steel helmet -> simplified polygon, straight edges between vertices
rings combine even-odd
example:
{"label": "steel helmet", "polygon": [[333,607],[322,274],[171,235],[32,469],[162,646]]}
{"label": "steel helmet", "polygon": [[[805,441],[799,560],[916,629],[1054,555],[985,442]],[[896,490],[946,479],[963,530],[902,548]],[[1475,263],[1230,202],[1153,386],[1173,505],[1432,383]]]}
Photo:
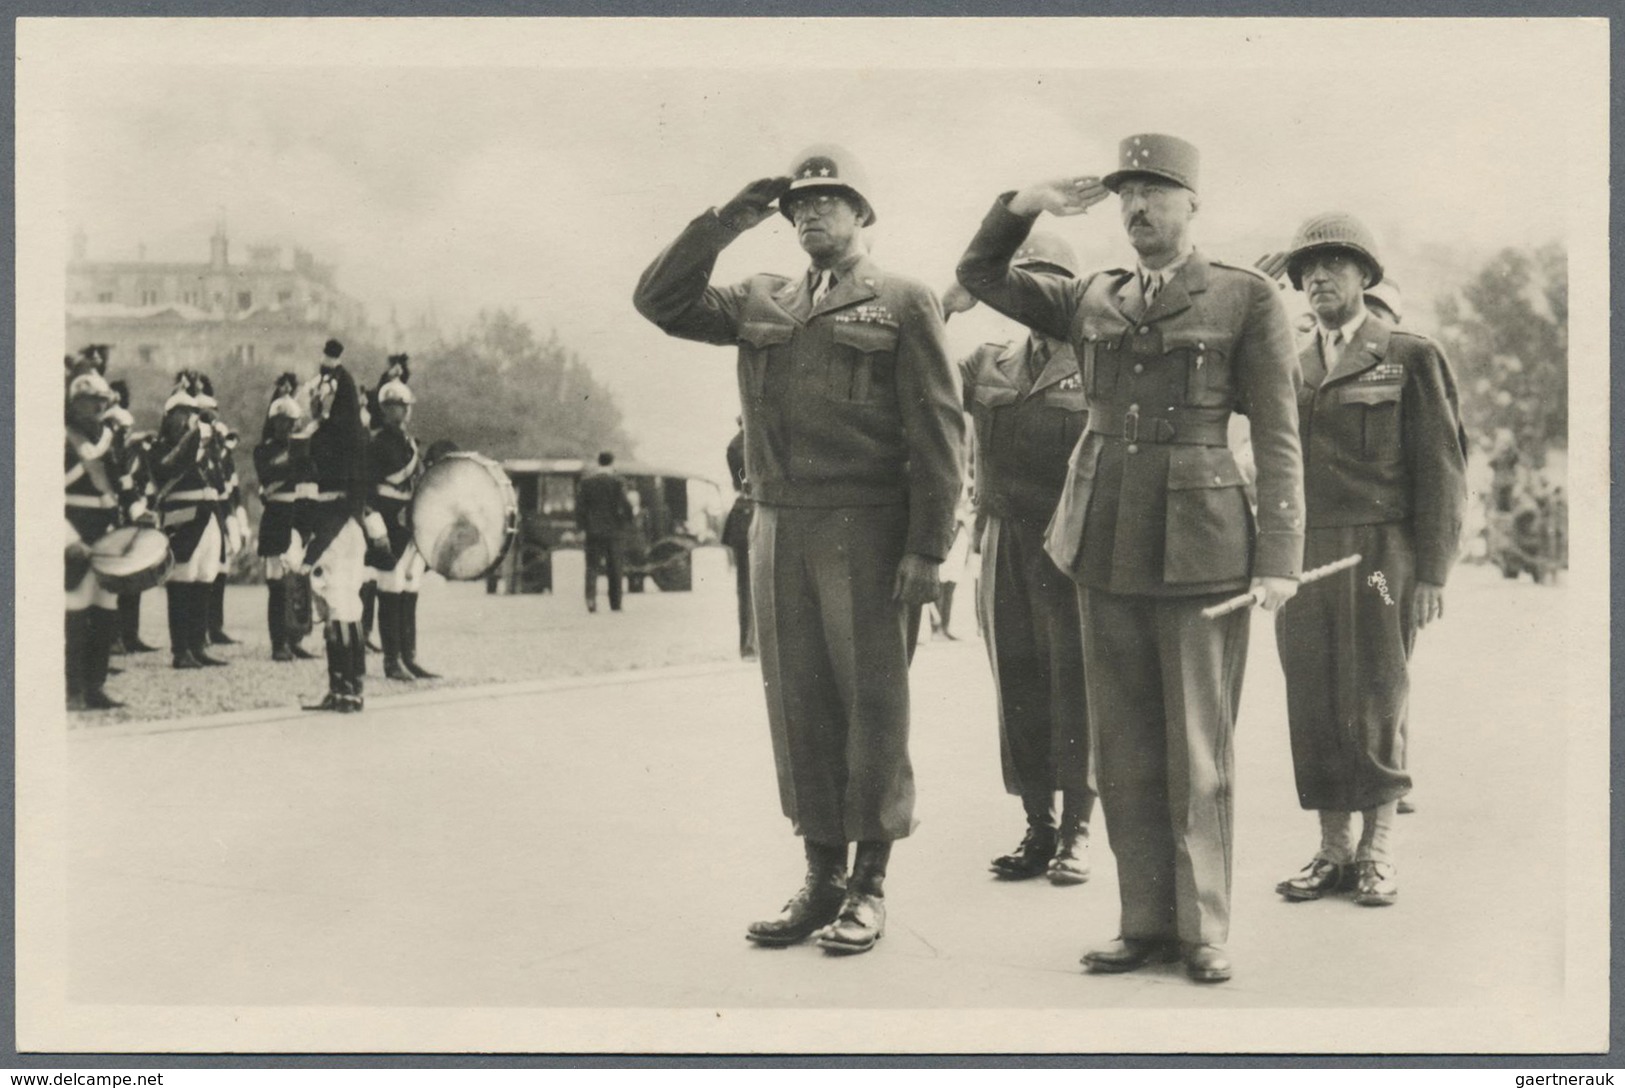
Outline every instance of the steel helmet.
{"label": "steel helmet", "polygon": [[864,226],[872,225],[877,218],[873,208],[864,194],[869,187],[867,175],[851,153],[837,144],[814,144],[802,150],[792,161],[788,171],[792,183],[779,201],[780,213],[790,219],[789,206],[798,192],[813,190],[827,190],[841,193],[857,201]]}
{"label": "steel helmet", "polygon": [[1076,278],[1078,271],[1078,262],[1072,247],[1063,239],[1056,235],[1044,232],[1035,232],[1030,235],[1012,258],[1012,266],[1046,269],[1062,273],[1071,278]]}
{"label": "steel helmet", "polygon": [[1298,229],[1293,238],[1288,257],[1287,272],[1294,288],[1302,290],[1301,272],[1305,257],[1312,252],[1327,250],[1343,250],[1355,254],[1366,265],[1370,280],[1367,289],[1381,282],[1383,271],[1373,236],[1360,221],[1347,213],[1330,212],[1309,217]]}

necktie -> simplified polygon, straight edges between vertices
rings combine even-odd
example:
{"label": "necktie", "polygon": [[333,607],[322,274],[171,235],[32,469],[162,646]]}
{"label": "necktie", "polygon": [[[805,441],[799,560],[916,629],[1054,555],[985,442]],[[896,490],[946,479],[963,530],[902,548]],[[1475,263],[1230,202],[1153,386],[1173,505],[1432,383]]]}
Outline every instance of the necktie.
{"label": "necktie", "polygon": [[1036,383],[1046,367],[1050,357],[1050,350],[1047,344],[1035,341],[1033,348],[1029,356],[1028,364],[1029,378],[1031,382]]}
{"label": "necktie", "polygon": [[1142,289],[1145,305],[1147,312],[1152,307],[1162,284],[1162,277],[1158,272],[1147,273]]}
{"label": "necktie", "polygon": [[1339,356],[1342,342],[1342,334],[1340,329],[1320,337],[1321,349],[1318,359],[1312,358],[1310,364],[1305,370],[1304,377],[1307,384],[1313,388],[1318,388],[1336,364]]}
{"label": "necktie", "polygon": [[814,286],[812,299],[813,305],[817,306],[835,285],[835,275],[832,271],[826,270],[820,272]]}

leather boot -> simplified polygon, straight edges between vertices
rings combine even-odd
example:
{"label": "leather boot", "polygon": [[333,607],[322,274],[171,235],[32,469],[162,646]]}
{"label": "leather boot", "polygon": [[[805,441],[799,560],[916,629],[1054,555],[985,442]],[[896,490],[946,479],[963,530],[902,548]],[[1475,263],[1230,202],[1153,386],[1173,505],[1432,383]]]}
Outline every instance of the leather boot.
{"label": "leather boot", "polygon": [[1049,863],[1047,875],[1050,882],[1058,887],[1085,883],[1090,877],[1089,843],[1090,837],[1089,817],[1092,813],[1094,795],[1086,790],[1068,791],[1064,794],[1063,811],[1055,854]]}
{"label": "leather boot", "polygon": [[1015,850],[992,860],[990,870],[1002,879],[1015,880],[1028,879],[1045,873],[1056,852],[1057,834],[1052,808],[1054,795],[1048,790],[1023,795],[1023,806],[1027,814],[1028,828],[1021,842]]}
{"label": "leather boot", "polygon": [[86,710],[84,698],[89,615],[87,610],[65,612],[65,664],[67,709],[72,710]]}
{"label": "leather boot", "polygon": [[268,599],[267,608],[267,626],[272,648],[272,660],[279,662],[287,662],[295,659],[289,649],[286,628],[286,585],[282,578],[267,580]]}
{"label": "leather boot", "polygon": [[87,610],[86,648],[83,701],[86,709],[114,709],[125,705],[109,697],[103,689],[108,675],[111,644],[118,632],[118,614],[112,610],[93,607]]}
{"label": "leather boot", "polygon": [[418,592],[406,592],[401,595],[402,607],[401,612],[400,631],[402,663],[417,679],[434,679],[440,676],[420,665],[416,660],[417,638],[417,620]]}
{"label": "leather boot", "polygon": [[224,604],[227,581],[226,574],[220,573],[210,587],[208,619],[208,641],[215,645],[232,645],[238,642],[223,630],[224,614]]}
{"label": "leather boot", "polygon": [[818,944],[828,952],[835,954],[854,954],[869,951],[883,935],[886,914],[883,896],[883,885],[892,845],[890,841],[859,841],[846,896],[834,921],[817,932]]}
{"label": "leather boot", "polygon": [[401,664],[401,629],[402,595],[398,593],[379,591],[376,595],[376,616],[384,663],[384,676],[396,680],[412,681],[416,677]]}
{"label": "leather boot", "polygon": [[373,642],[376,611],[377,586],[375,581],[367,581],[362,584],[360,592],[363,606],[363,612],[360,626],[364,637],[364,647],[380,653],[381,647]]}
{"label": "leather boot", "polygon": [[165,585],[168,609],[168,625],[173,667],[177,669],[196,669],[204,666],[193,657],[187,620],[188,584],[171,582]]}
{"label": "leather boot", "polygon": [[[319,656],[303,648],[301,641],[310,627],[309,612],[311,605],[310,575],[291,573],[283,578],[284,592],[289,599],[289,606],[284,618],[289,650],[295,659],[312,660]],[[302,603],[302,607],[295,607],[296,603]]]}
{"label": "leather boot", "polygon": [[140,638],[141,593],[120,595],[118,608],[120,617],[121,642],[128,654],[153,652],[158,648],[144,643]]}
{"label": "leather boot", "polygon": [[310,711],[323,711],[346,712],[344,701],[348,694],[349,649],[346,643],[344,629],[345,625],[337,621],[330,621],[322,625],[327,664],[328,690],[322,700],[314,704],[303,704],[302,709]]}
{"label": "leather boot", "polygon": [[847,891],[846,844],[832,845],[803,840],[807,863],[807,873],[803,887],[789,900],[776,918],[751,923],[747,929],[746,938],[762,945],[779,946],[799,943],[835,919]]}
{"label": "leather boot", "polygon": [[225,660],[213,657],[207,653],[209,638],[209,616],[214,583],[205,582],[186,585],[186,619],[188,634],[188,644],[195,659],[204,666],[224,666],[228,664]]}
{"label": "leather boot", "polygon": [[364,680],[366,668],[367,643],[358,623],[345,624],[348,669],[344,708],[345,712],[360,712],[364,706]]}

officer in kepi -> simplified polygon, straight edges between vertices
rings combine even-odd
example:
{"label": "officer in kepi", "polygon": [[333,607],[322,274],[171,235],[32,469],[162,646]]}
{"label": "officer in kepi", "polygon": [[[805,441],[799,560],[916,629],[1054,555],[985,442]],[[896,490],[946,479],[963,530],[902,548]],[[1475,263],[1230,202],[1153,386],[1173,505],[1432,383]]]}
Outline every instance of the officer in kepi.
{"label": "officer in kepi", "polygon": [[90,565],[91,545],[116,526],[119,516],[117,466],[112,456],[113,431],[101,421],[103,413],[116,402],[115,394],[99,372],[70,359],[66,377],[65,509],[66,515],[65,559],[66,565],[65,662],[67,706],[71,710],[113,709],[123,705],[104,692],[112,644],[117,632],[117,597],[102,587]]}
{"label": "officer in kepi", "polygon": [[[1465,440],[1453,374],[1441,348],[1426,337],[1402,331],[1369,311],[1364,298],[1385,279],[1375,239],[1358,219],[1336,211],[1305,220],[1293,239],[1286,268],[1293,284],[1304,291],[1317,319],[1317,333],[1299,354],[1303,380],[1299,392],[1307,507],[1306,565],[1317,566],[1354,553],[1362,557],[1358,566],[1305,587],[1294,605],[1276,616],[1277,641],[1286,680],[1289,729],[1300,804],[1319,813],[1320,847],[1303,870],[1276,886],[1287,900],[1312,900],[1346,890],[1360,906],[1388,906],[1399,895],[1392,833],[1399,802],[1410,789],[1405,748],[1409,685],[1408,663],[1419,629],[1444,615],[1444,587],[1459,545],[1466,505]],[[1352,813],[1361,812],[1361,836],[1353,841]]]}
{"label": "officer in kepi", "polygon": [[[752,593],[782,810],[804,841],[806,880],[778,917],[750,924],[746,937],[763,945],[793,944],[814,936],[831,953],[867,952],[884,933],[883,884],[893,843],[913,831],[914,780],[909,754],[908,632],[921,607],[939,596],[938,567],[949,550],[960,487],[964,423],[936,295],[919,282],[883,270],[867,257],[866,229],[877,221],[870,188],[849,151],[819,144],[794,157],[788,175],[753,181],[725,205],[702,214],[644,271],[633,298],[639,312],[670,335],[736,348],[747,476],[756,505],[749,538]],[[726,245],[773,215],[775,200],[811,262],[802,275],[757,275],[730,286],[709,285],[716,260]],[[849,876],[848,848],[857,843]]]}
{"label": "officer in kepi", "polygon": [[[1089,824],[1095,800],[1089,757],[1088,721],[1079,612],[1074,584],[1044,551],[1044,532],[1065,484],[1069,455],[1084,431],[1088,410],[1076,356],[1068,342],[1034,331],[1014,342],[983,344],[960,364],[966,409],[974,420],[976,523],[982,526],[980,596],[978,601],[997,694],[1001,764],[1006,791],[1022,800],[1028,827],[1017,849],[993,859],[990,868],[999,878],[1017,880],[1044,875],[1055,885],[1077,885],[1089,879]],[[1014,255],[1011,265],[1030,274],[1075,279],[1078,263],[1070,246],[1058,236],[1035,231]],[[957,283],[944,296],[949,314],[973,308],[976,300]],[[1059,829],[1054,810],[1057,790],[1062,799]]]}
{"label": "officer in kepi", "polygon": [[[1201,610],[1245,590],[1271,611],[1295,593],[1303,551],[1303,485],[1294,384],[1297,365],[1288,318],[1273,282],[1251,269],[1210,259],[1192,247],[1189,227],[1199,208],[1198,149],[1178,137],[1144,133],[1121,141],[1118,169],[1102,178],[1085,175],[1040,182],[998,198],[958,267],[959,281],[976,297],[1047,337],[1068,340],[1078,357],[1089,408],[1087,431],[1075,449],[1045,544],[1050,557],[1079,585],[1085,682],[1100,796],[1119,876],[1121,927],[1118,939],[1083,956],[1091,972],[1122,972],[1182,958],[1192,980],[1217,983],[1232,977],[1225,945],[1230,915],[1234,779],[1232,745],[1251,619],[1244,609],[1210,621]],[[1137,265],[1071,280],[1011,266],[1039,214],[1078,215],[1115,192]],[[1249,416],[1257,471],[1256,531],[1240,471],[1227,443],[1229,417],[1238,409]]]}
{"label": "officer in kepi", "polygon": [[[398,376],[387,379],[376,391],[377,425],[369,446],[369,469],[372,481],[371,506],[384,521],[389,546],[378,554],[376,612],[386,678],[409,681],[436,678],[436,674],[416,662],[418,596],[427,565],[413,541],[409,512],[417,482],[425,469],[418,442],[406,431],[416,397],[404,377]],[[391,358],[404,370],[407,357],[402,355]]]}

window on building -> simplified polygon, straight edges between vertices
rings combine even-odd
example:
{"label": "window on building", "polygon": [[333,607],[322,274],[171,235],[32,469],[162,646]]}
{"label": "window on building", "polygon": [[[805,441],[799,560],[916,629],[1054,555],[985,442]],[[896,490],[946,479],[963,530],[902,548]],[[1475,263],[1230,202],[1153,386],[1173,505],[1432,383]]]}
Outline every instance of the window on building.
{"label": "window on building", "polygon": [[237,296],[238,309],[245,311],[251,308],[252,304],[252,293],[248,291],[240,291]]}
{"label": "window on building", "polygon": [[138,348],[138,355],[142,364],[149,365],[153,363],[155,359],[156,349],[155,345],[140,345]]}
{"label": "window on building", "polygon": [[113,292],[109,291],[98,292],[97,301],[100,303],[111,303],[113,300]]}
{"label": "window on building", "polygon": [[277,297],[278,306],[286,306],[292,303],[293,295],[293,290],[285,289],[279,291]]}
{"label": "window on building", "polygon": [[141,292],[141,304],[150,306],[158,304],[159,292],[154,289],[143,289]]}
{"label": "window on building", "polygon": [[251,343],[239,345],[237,351],[238,361],[243,364],[250,365],[254,363],[255,359],[255,345]]}

